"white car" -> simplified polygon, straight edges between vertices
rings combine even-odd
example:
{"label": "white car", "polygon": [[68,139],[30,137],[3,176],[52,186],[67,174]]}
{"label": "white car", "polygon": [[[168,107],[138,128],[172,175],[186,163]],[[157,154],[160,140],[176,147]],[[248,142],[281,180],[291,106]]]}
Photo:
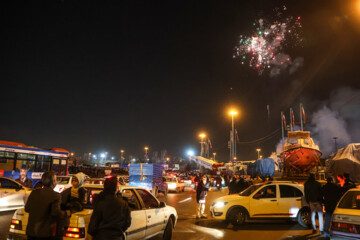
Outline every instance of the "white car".
{"label": "white car", "polygon": [[9,178],[4,177],[0,177],[0,211],[6,211],[13,210],[21,208],[23,208],[32,190],[32,189],[24,187],[19,183]]}
{"label": "white car", "polygon": [[262,184],[253,185],[248,188],[239,194],[228,195],[217,199],[213,202],[210,208],[210,215],[215,219],[222,220],[230,222],[234,225],[242,225],[247,221],[253,219],[269,219],[276,218],[297,220],[301,226],[307,227],[311,224],[310,213],[310,208],[305,203],[303,186],[294,182],[278,181],[275,181]]}
{"label": "white car", "polygon": [[331,239],[337,240],[348,239],[346,240],[353,239],[360,239],[360,189],[356,188],[355,189],[351,189],[345,193],[343,197],[342,197],[333,213],[331,227],[330,229]]}
{"label": "white car", "polygon": [[168,189],[168,191],[175,191],[177,192],[184,191],[185,187],[184,182],[179,179],[180,178],[174,177],[170,177],[168,176],[164,178],[166,179],[165,183],[167,183]]}
{"label": "white car", "polygon": [[[173,229],[177,222],[178,216],[175,208],[168,206],[163,202],[161,202],[145,189],[140,187],[135,187],[119,185],[118,190],[122,197],[127,199],[131,212],[132,223],[125,233],[125,239],[131,240],[140,239],[146,239],[161,234],[165,240],[171,239]],[[93,238],[87,232],[88,225],[93,211],[92,206],[94,195],[99,193],[103,190],[103,186],[99,185],[86,185],[88,200],[84,210],[73,214],[70,219],[70,224],[65,234],[64,240],[79,239],[89,239]],[[28,219],[28,215],[23,208],[17,210],[14,214],[11,222],[8,240],[9,239],[21,239],[26,237],[25,233]]]}

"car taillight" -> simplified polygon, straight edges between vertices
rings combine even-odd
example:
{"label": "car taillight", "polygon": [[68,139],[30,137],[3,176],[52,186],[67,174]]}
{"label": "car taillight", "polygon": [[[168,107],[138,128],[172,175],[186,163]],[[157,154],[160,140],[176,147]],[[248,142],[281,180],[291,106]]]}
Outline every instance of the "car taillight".
{"label": "car taillight", "polygon": [[10,229],[22,230],[22,224],[21,220],[12,219],[11,222]]}
{"label": "car taillight", "polygon": [[64,187],[60,187],[58,191],[59,191],[60,194],[63,190],[64,188]]}
{"label": "car taillight", "polygon": [[332,222],[331,226],[331,230],[346,232],[359,234],[358,233],[360,232],[358,226],[353,224],[344,223],[336,222]]}
{"label": "car taillight", "polygon": [[69,227],[68,227],[66,231],[65,236],[71,238],[84,238],[85,236],[85,228]]}

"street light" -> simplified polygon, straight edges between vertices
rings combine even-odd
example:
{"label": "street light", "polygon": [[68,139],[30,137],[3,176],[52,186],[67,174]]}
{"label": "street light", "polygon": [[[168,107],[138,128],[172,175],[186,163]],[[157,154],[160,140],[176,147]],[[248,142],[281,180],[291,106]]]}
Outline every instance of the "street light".
{"label": "street light", "polygon": [[259,148],[257,148],[256,151],[257,151],[258,159],[260,159],[260,153],[261,149]]}
{"label": "street light", "polygon": [[121,164],[123,164],[124,156],[123,158],[124,150],[120,150],[121,156]]}
{"label": "street light", "polygon": [[206,134],[204,133],[200,133],[199,136],[201,140],[200,142],[201,146],[201,151],[200,156],[202,156],[203,158],[204,154],[204,139],[206,136]]}
{"label": "street light", "polygon": [[234,116],[238,114],[238,113],[235,109],[231,109],[229,112],[232,118],[232,135],[230,139],[231,146],[230,151],[230,159],[236,159],[236,144],[235,131],[234,120]]}
{"label": "street light", "polygon": [[144,147],[145,153],[145,159],[147,162],[148,158],[148,152],[149,148],[146,146]]}

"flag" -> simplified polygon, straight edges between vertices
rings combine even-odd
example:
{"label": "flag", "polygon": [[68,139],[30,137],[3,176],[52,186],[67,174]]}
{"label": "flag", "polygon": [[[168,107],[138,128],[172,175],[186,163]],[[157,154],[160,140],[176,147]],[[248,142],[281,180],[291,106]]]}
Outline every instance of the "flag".
{"label": "flag", "polygon": [[211,149],[212,149],[212,145],[210,139],[208,137],[208,142]]}
{"label": "flag", "polygon": [[306,123],[306,119],[305,112],[303,106],[301,106],[302,108],[302,113],[304,121],[304,125]]}
{"label": "flag", "polygon": [[294,128],[295,126],[295,120],[294,113],[292,108],[290,108],[291,118],[292,127]]}
{"label": "flag", "polygon": [[284,114],[282,114],[282,118],[284,125],[285,130],[286,128],[286,118]]}
{"label": "flag", "polygon": [[235,130],[236,132],[237,142],[239,143],[240,142],[239,139],[237,130]]}

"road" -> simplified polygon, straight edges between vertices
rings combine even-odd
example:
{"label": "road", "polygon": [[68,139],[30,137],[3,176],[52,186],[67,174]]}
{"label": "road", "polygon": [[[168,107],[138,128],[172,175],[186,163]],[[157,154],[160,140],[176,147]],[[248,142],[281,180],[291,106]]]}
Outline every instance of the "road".
{"label": "road", "polygon": [[[187,191],[180,193],[170,193],[165,198],[162,194],[159,198],[160,201],[164,201],[168,205],[176,208],[179,216],[178,222],[174,230],[173,235],[173,240],[189,240],[232,239],[263,240],[279,240],[277,239],[286,240],[321,239],[318,234],[312,234],[312,230],[305,229],[298,224],[284,221],[259,222],[249,223],[240,227],[234,227],[230,224],[225,224],[221,222],[215,221],[210,218],[206,219],[196,219],[196,194],[192,189],[187,189]],[[13,211],[0,213],[0,239],[4,239],[8,231]],[[209,191],[206,201],[206,212],[209,212],[210,204],[217,198],[227,194],[228,190],[224,189],[220,191],[215,190]],[[153,238],[153,240],[161,240],[161,236]]]}

